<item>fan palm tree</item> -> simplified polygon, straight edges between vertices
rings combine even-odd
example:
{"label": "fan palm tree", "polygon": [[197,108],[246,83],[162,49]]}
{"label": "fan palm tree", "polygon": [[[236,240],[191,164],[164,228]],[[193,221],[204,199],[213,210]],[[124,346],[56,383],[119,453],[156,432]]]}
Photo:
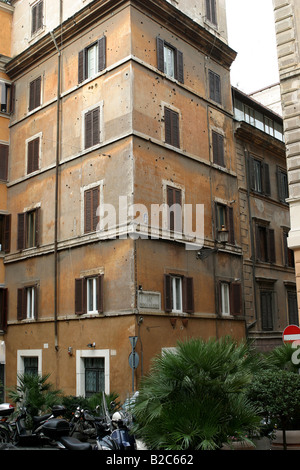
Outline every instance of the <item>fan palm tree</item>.
{"label": "fan palm tree", "polygon": [[181,450],[212,450],[220,448],[223,443],[230,442],[231,435],[247,441],[246,433],[258,431],[260,420],[257,408],[246,398],[245,390],[251,382],[254,371],[261,367],[261,360],[251,347],[244,343],[238,344],[227,336],[219,340],[212,339],[206,342],[200,339],[194,339],[179,343],[175,352],[166,352],[155,358],[149,375],[142,380],[138,398],[133,411],[136,419],[135,430],[136,436],[144,441],[148,449]]}

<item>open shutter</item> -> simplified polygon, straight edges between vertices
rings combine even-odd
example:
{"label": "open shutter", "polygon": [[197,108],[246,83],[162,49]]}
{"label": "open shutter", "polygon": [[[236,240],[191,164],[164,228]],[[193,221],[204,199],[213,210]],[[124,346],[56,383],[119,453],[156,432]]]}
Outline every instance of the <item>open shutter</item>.
{"label": "open shutter", "polygon": [[21,321],[22,320],[25,318],[26,318],[26,303],[25,299],[26,293],[25,288],[18,288],[17,293],[17,320]]}
{"label": "open shutter", "polygon": [[35,211],[35,228],[34,226],[35,232],[35,246],[38,247],[40,243],[40,212],[41,214],[40,209],[41,208],[37,208]]}
{"label": "open shutter", "polygon": [[182,279],[183,295],[183,311],[187,313],[194,313],[194,295],[193,278],[189,277],[185,277]]}
{"label": "open shutter", "polygon": [[176,51],[176,63],[177,69],[176,74],[176,78],[180,83],[184,83],[184,69],[183,58],[183,54],[181,51],[177,50]]}
{"label": "open shutter", "polygon": [[268,236],[268,261],[271,263],[275,263],[276,261],[275,241],[275,234],[274,229],[270,229],[270,227],[267,232]]}
{"label": "open shutter", "polygon": [[34,288],[34,319],[37,320],[38,318],[38,289],[36,285]]}
{"label": "open shutter", "polygon": [[172,145],[178,148],[180,147],[179,134],[179,116],[177,112],[172,111],[171,113],[172,121],[172,131],[171,129],[172,135]]}
{"label": "open shutter", "polygon": [[164,41],[159,37],[158,36],[156,40],[157,44],[157,68],[162,72],[164,72]]}
{"label": "open shutter", "polygon": [[84,314],[86,310],[86,303],[85,298],[86,300],[85,289],[86,284],[84,278],[78,278],[80,279],[75,279],[75,314],[80,315]]}
{"label": "open shutter", "polygon": [[228,230],[229,240],[228,238],[229,243],[234,244],[235,242],[234,223],[233,208],[231,207],[227,207],[228,226]]}
{"label": "open shutter", "polygon": [[8,168],[8,160],[9,146],[5,144],[0,144],[0,179],[5,181],[7,180]]}
{"label": "open shutter", "polygon": [[104,36],[98,40],[98,72],[100,72],[106,68],[106,37]]}
{"label": "open shutter", "polygon": [[170,109],[165,107],[164,110],[165,131],[165,142],[169,144],[173,143],[172,142],[171,127],[171,111]]}
{"label": "open shutter", "polygon": [[22,213],[18,214],[18,222],[17,241],[17,249],[20,250],[24,249],[25,247],[25,229],[26,213]]}
{"label": "open shutter", "polygon": [[269,166],[267,163],[263,163],[262,166],[262,173],[263,187],[263,191],[265,195],[270,196],[271,192],[270,180],[269,171]]}
{"label": "open shutter", "polygon": [[164,275],[164,300],[165,312],[170,313],[172,310],[172,277],[169,275]]}
{"label": "open shutter", "polygon": [[100,275],[99,275],[97,280],[98,286],[97,286],[98,304],[97,302],[98,307],[98,311],[99,313],[103,313],[104,310],[103,293],[104,275],[102,274]]}
{"label": "open shutter", "polygon": [[11,230],[11,215],[9,214],[4,216],[4,245],[2,248],[2,249],[5,253],[9,253],[10,252],[10,248]]}
{"label": "open shutter", "polygon": [[241,315],[242,313],[242,293],[241,284],[239,283],[232,283],[230,286],[230,313],[233,315]]}
{"label": "open shutter", "polygon": [[85,64],[84,66],[85,58],[85,54],[84,50],[81,50],[78,55],[78,82],[80,83],[84,81],[85,79]]}
{"label": "open shutter", "polygon": [[34,102],[35,96],[35,81],[34,81],[30,83],[29,96],[29,111],[33,110],[35,107],[35,100]]}
{"label": "open shutter", "polygon": [[13,114],[15,111],[15,85],[13,82],[11,85],[10,102],[10,114]]}

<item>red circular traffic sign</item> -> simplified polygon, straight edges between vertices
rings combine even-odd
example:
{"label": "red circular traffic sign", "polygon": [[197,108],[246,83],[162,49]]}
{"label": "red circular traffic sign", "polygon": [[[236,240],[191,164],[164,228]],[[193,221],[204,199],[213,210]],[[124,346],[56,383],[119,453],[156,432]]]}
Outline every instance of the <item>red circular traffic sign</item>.
{"label": "red circular traffic sign", "polygon": [[300,339],[300,330],[299,326],[295,325],[290,325],[284,329],[283,334],[283,342],[286,343],[292,343],[295,341],[299,341]]}

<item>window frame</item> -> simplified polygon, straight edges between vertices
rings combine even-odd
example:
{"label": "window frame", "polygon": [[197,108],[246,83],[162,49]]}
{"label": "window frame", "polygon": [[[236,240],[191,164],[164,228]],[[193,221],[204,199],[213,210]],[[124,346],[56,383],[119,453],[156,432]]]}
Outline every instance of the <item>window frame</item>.
{"label": "window frame", "polygon": [[[35,207],[24,211],[24,212],[18,214],[17,239],[17,249],[21,251],[25,249],[35,248],[39,246],[39,242],[40,216],[40,207]],[[34,226],[32,226],[32,230],[30,230],[31,221],[30,218],[34,212]],[[28,238],[31,233],[33,238],[31,243]]]}
{"label": "window frame", "polygon": [[256,193],[266,196],[271,196],[271,190],[270,177],[269,164],[261,159],[253,155],[249,155],[248,159],[248,163],[249,181],[250,190]]}
{"label": "window frame", "polygon": [[32,37],[39,33],[44,27],[44,0],[38,0],[38,1],[34,3],[31,7],[31,35]]}
{"label": "window frame", "polygon": [[[261,327],[263,331],[273,331],[274,327],[274,311],[275,303],[274,294],[274,290],[268,289],[263,287],[260,291],[260,299],[261,321]],[[265,313],[263,310],[263,299],[265,296],[267,304],[267,310]]]}
{"label": "window frame", "polygon": [[[81,315],[102,314],[104,310],[103,304],[104,280],[104,273],[96,273],[87,276],[83,276],[75,279],[75,315]],[[97,310],[93,311],[89,311],[88,306],[88,279],[96,278],[97,287],[96,285],[97,293]]]}
{"label": "window frame", "polygon": [[[217,241],[219,238],[219,234],[223,228],[228,231],[228,244],[235,244],[235,236],[234,217],[234,213],[233,208],[224,202],[219,201],[215,201],[215,219],[216,225],[215,223],[216,232],[215,236]],[[221,220],[220,213],[221,209],[223,212],[223,216]],[[226,223],[221,223],[224,221]]]}
{"label": "window frame", "polygon": [[222,104],[222,99],[221,82],[221,78],[219,74],[211,70],[208,71],[209,92],[209,98],[213,101],[219,104]]}
{"label": "window frame", "polygon": [[28,111],[31,112],[39,108],[42,104],[42,77],[41,75],[32,80],[29,84],[29,94]]}
{"label": "window frame", "polygon": [[206,20],[207,20],[215,26],[219,25],[218,24],[217,17],[217,7],[216,0],[206,0]]}
{"label": "window frame", "polygon": [[212,130],[212,142],[213,160],[214,164],[218,165],[225,168],[226,167],[225,160],[225,139],[224,135],[219,132],[215,130]]}
{"label": "window frame", "polygon": [[[17,321],[28,320],[38,320],[38,287],[36,283],[31,285],[27,285],[21,288],[17,288]],[[28,307],[30,307],[30,312],[28,308]]]}
{"label": "window frame", "polygon": [[[157,60],[157,66],[158,70],[165,74],[169,78],[176,80],[180,83],[184,84],[184,70],[183,53],[171,44],[159,37],[156,38]],[[165,48],[171,49],[174,53],[174,58],[173,63],[174,73],[170,75],[166,69],[165,64],[166,62],[165,57]]]}
{"label": "window frame", "polygon": [[288,175],[286,170],[284,170],[278,166],[277,167],[276,171],[277,177],[278,195],[279,201],[285,204],[288,204],[287,200],[289,197],[289,190]]}
{"label": "window frame", "polygon": [[164,116],[165,138],[165,143],[174,147],[180,148],[180,113],[176,110],[172,109],[168,106],[164,106]]}
{"label": "window frame", "polygon": [[[194,313],[194,289],[193,278],[174,273],[164,274],[164,306],[165,312],[170,313]],[[174,296],[176,296],[176,292],[173,291],[174,286],[173,279],[181,279],[180,285],[181,287],[181,293],[180,297],[181,301],[181,310],[174,309]]]}
{"label": "window frame", "polygon": [[260,221],[256,221],[255,226],[255,233],[256,241],[255,246],[256,256],[256,260],[260,262],[274,264],[276,263],[276,257],[275,234],[275,230],[269,226],[269,222]]}
{"label": "window frame", "polygon": [[[95,77],[99,73],[103,71],[106,67],[107,56],[106,47],[106,37],[104,34],[102,37],[87,46],[78,53],[78,83],[80,84],[86,80],[89,80]],[[89,76],[89,65],[88,67],[89,62],[88,55],[90,50],[95,47],[96,49],[96,60],[95,73]]]}
{"label": "window frame", "polygon": [[[229,316],[238,316],[243,315],[242,288],[242,284],[239,282],[228,280],[220,280],[218,284],[219,302],[219,314],[224,317]],[[227,294],[226,292],[227,297],[226,301],[228,305],[227,312],[224,308],[224,291],[223,287],[227,286]]]}
{"label": "window frame", "polygon": [[26,174],[29,175],[36,172],[40,170],[41,155],[42,147],[42,131],[26,140],[26,147],[25,145],[26,153]]}
{"label": "window frame", "polygon": [[13,86],[12,86],[11,82],[8,82],[2,79],[0,79],[0,112],[4,114],[8,115],[12,113],[12,90]]}

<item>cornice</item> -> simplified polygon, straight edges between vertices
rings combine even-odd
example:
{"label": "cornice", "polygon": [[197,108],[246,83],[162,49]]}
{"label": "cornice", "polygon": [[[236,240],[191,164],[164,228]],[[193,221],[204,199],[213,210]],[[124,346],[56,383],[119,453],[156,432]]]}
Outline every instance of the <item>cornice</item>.
{"label": "cornice", "polygon": [[55,45],[51,34],[52,32],[58,47],[63,43],[64,45],[81,34],[101,19],[112,14],[119,8],[127,6],[135,7],[149,16],[163,24],[174,31],[179,36],[191,43],[205,54],[229,69],[236,56],[236,52],[232,50],[229,46],[207,30],[184,14],[176,8],[164,0],[125,0],[95,0],[58,26],[53,31],[48,33],[21,53],[10,60],[6,67],[7,74],[13,79],[20,75],[35,64],[56,51]]}
{"label": "cornice", "polygon": [[0,10],[7,11],[13,13],[14,9],[14,7],[13,6],[3,2],[1,2],[1,0],[0,1]]}

